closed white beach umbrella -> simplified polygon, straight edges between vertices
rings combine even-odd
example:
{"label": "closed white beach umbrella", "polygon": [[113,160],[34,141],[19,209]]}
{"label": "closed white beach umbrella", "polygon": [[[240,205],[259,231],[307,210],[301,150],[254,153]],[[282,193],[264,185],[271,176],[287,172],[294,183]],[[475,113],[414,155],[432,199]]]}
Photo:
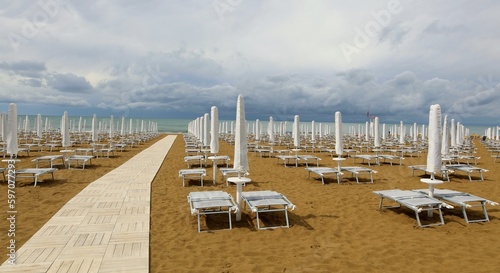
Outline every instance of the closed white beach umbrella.
{"label": "closed white beach umbrella", "polygon": [[434,104],[436,105],[431,105],[429,114],[428,137],[428,150],[426,170],[427,172],[431,173],[431,179],[434,179],[434,174],[440,174],[442,162],[441,157],[441,142],[442,138],[441,127],[441,109],[439,104]]}
{"label": "closed white beach umbrella", "polygon": [[256,119],[255,126],[255,140],[258,141],[260,140],[260,136],[261,132],[260,127],[260,123],[259,119]]}
{"label": "closed white beach umbrella", "polygon": [[113,140],[115,130],[114,125],[114,119],[113,115],[111,115],[110,120],[109,136],[110,141],[112,138]]}
{"label": "closed white beach umbrella", "polygon": [[120,134],[122,137],[125,133],[125,119],[126,118],[122,117],[121,122]]}
{"label": "closed white beach umbrella", "polygon": [[83,120],[81,116],[79,117],[78,128],[78,133],[81,133],[82,131]]}
{"label": "closed white beach umbrella", "polygon": [[400,121],[400,131],[399,144],[405,144],[405,138],[404,140],[405,136],[404,127],[403,121]]}
{"label": "closed white beach umbrella", "polygon": [[275,139],[274,134],[274,126],[273,117],[271,116],[269,120],[267,132],[269,136],[269,141],[272,145],[273,144]]}
{"label": "closed white beach umbrella", "polygon": [[96,113],[95,115],[94,113],[92,120],[91,134],[92,136],[92,142],[97,142],[98,140],[97,123]]}
{"label": "closed white beach umbrella", "polygon": [[216,106],[212,106],[211,109],[211,130],[210,153],[215,154],[219,153],[219,128],[218,113],[218,109]]}
{"label": "closed white beach umbrella", "polygon": [[450,146],[454,148],[457,146],[456,143],[456,133],[455,120],[453,119],[451,119],[450,128]]}
{"label": "closed white beach umbrella", "polygon": [[65,111],[62,117],[61,129],[62,139],[62,147],[70,147],[70,141],[69,126],[68,113]]}
{"label": "closed white beach umbrella", "polygon": [[379,118],[377,117],[375,117],[374,122],[374,147],[380,147],[381,145],[380,146],[379,129]]}
{"label": "closed white beach umbrella", "polygon": [[450,136],[448,128],[448,116],[446,115],[445,114],[444,118],[442,136],[442,141],[441,154],[443,155],[447,155],[449,154],[450,142]]}
{"label": "closed white beach umbrella", "polygon": [[0,115],[0,124],[1,128],[0,129],[1,135],[1,139],[2,141],[6,141],[7,137],[7,122],[6,115],[3,111]]}
{"label": "closed white beach umbrella", "polygon": [[30,124],[28,115],[27,114],[25,118],[24,131],[25,133],[29,133],[30,131]]}
{"label": "closed white beach umbrella", "polygon": [[299,129],[300,123],[300,119],[299,115],[295,115],[294,117],[294,121],[292,131],[292,135],[294,142],[294,146],[297,150],[300,146],[300,133]]}
{"label": "closed white beach umbrella", "polygon": [[311,141],[314,143],[316,140],[316,127],[314,119],[311,123]]}
{"label": "closed white beach umbrella", "polygon": [[336,153],[340,158],[343,153],[343,141],[342,120],[342,116],[340,111],[337,111],[335,114],[335,141],[336,139],[335,147],[335,151]]}
{"label": "closed white beach umbrella", "polygon": [[235,133],[234,163],[233,168],[238,170],[247,172],[249,169],[248,158],[247,135],[246,123],[245,114],[244,99],[242,95],[239,95],[237,101],[236,118]]}
{"label": "closed white beach umbrella", "polygon": [[7,153],[11,155],[11,159],[14,155],[17,156],[18,150],[18,137],[17,116],[17,108],[16,104],[10,102],[8,112],[7,134]]}
{"label": "closed white beach umbrella", "polygon": [[36,133],[39,138],[43,137],[42,136],[42,119],[41,114],[37,114],[36,125]]}

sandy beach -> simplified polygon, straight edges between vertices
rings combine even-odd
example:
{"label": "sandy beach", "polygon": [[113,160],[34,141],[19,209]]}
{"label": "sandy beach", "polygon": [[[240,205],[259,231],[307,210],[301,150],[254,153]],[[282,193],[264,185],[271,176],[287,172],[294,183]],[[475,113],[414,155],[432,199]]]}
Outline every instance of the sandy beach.
{"label": "sandy beach", "polygon": [[[209,163],[204,186],[200,186],[197,180],[182,188],[182,181],[178,176],[178,169],[186,169],[184,141],[179,134],[152,184],[150,252],[150,272],[423,272],[493,272],[497,269],[500,241],[500,207],[487,206],[491,222],[466,224],[460,209],[444,210],[445,225],[428,228],[418,228],[414,212],[406,208],[378,210],[379,197],[373,191],[391,189],[418,189],[427,187],[420,180],[422,171],[411,177],[410,165],[425,164],[425,153],[404,158],[402,166],[387,164],[369,166],[376,171],[373,184],[357,184],[354,179],[344,177],[341,184],[330,178],[324,186],[314,174],[309,178],[304,166],[286,168],[274,157],[261,157],[253,152],[249,152],[251,183],[244,187],[243,191],[264,190],[275,190],[287,196],[298,207],[289,213],[291,228],[256,231],[256,215],[245,210],[239,223],[233,220],[233,230],[219,230],[227,227],[226,216],[202,216],[202,228],[210,228],[209,232],[198,233],[196,229],[196,216],[191,215],[186,197],[191,191],[223,190],[235,196],[236,186],[226,186],[219,171],[216,185],[212,185],[212,168]],[[17,239],[19,247],[28,239],[73,196],[91,182],[124,162],[156,141],[152,140],[147,143],[120,153],[109,159],[99,158],[87,170],[57,170],[54,182],[47,178],[35,188],[29,180],[22,179],[17,189],[18,223]],[[500,201],[499,168],[482,145],[476,139],[478,166],[488,170],[483,182],[470,182],[464,173],[451,174],[451,182],[436,187],[464,191],[495,201]],[[48,152],[33,152],[29,157],[21,155],[17,168],[35,165],[30,160]],[[304,152],[300,154],[313,154],[321,158],[320,166],[336,167],[330,154]],[[233,157],[233,146],[221,141],[219,154]],[[284,220],[282,214],[277,213],[262,217],[266,223],[278,223]],[[350,158],[343,162],[343,166],[368,166]],[[6,194],[1,194],[0,203],[6,204]],[[7,231],[7,223],[2,221],[0,228]],[[1,190],[6,193],[6,183],[1,183]],[[2,248],[6,245],[5,236],[2,236]],[[470,213],[470,217],[481,216],[480,213]]]}
{"label": "sandy beach", "polygon": [[[201,222],[204,226],[217,231],[196,233],[196,217],[190,214],[186,197],[191,191],[222,190],[236,196],[236,186],[226,187],[219,172],[217,185],[211,185],[212,167],[207,167],[207,177],[203,188],[196,180],[184,188],[177,172],[187,167],[183,159],[185,155],[183,139],[178,136],[153,184],[151,226],[151,272],[425,272],[493,272],[497,269],[500,240],[500,207],[487,206],[491,222],[466,224],[459,208],[444,211],[445,225],[428,228],[419,228],[413,211],[405,208],[379,211],[378,207],[379,197],[373,191],[391,189],[418,189],[428,187],[420,182],[421,172],[412,177],[409,165],[426,164],[426,154],[404,158],[402,166],[386,164],[369,167],[379,172],[374,177],[374,184],[358,184],[353,180],[343,179],[341,184],[330,178],[325,186],[320,179],[310,178],[302,165],[297,168],[286,168],[274,158],[263,158],[253,153],[249,153],[251,183],[244,187],[243,191],[262,190],[274,190],[284,194],[298,207],[289,213],[291,228],[256,231],[255,215],[245,210],[241,222],[233,222],[233,230],[215,230],[228,227],[226,217],[210,216]],[[483,182],[469,182],[468,177],[458,173],[451,176],[451,182],[436,187],[465,191],[495,201],[500,201],[499,168],[481,144],[476,140],[477,156],[482,156],[477,165],[488,170]],[[329,154],[314,152],[321,159],[320,166],[336,166]],[[233,146],[221,141],[220,155],[233,156]],[[343,164],[360,166],[360,160],[347,159]],[[283,215],[268,216],[268,221],[283,221]],[[478,213],[470,213],[471,216],[482,216]]]}

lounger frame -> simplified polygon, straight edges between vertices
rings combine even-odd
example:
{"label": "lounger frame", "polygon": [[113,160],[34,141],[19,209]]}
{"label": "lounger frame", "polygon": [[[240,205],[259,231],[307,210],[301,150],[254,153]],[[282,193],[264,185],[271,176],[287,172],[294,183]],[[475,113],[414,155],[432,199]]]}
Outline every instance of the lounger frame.
{"label": "lounger frame", "polygon": [[[288,208],[294,210],[295,206],[282,194],[274,191],[251,191],[247,192],[242,192],[242,198],[249,209],[256,214],[257,228],[259,230],[281,228],[289,228]],[[260,222],[260,213],[269,213],[272,212],[283,212],[285,217],[285,225],[271,226],[261,227]]]}
{"label": "lounger frame", "polygon": [[203,192],[192,192],[187,196],[188,202],[190,206],[191,214],[197,214],[197,229],[199,234],[202,230],[201,229],[200,219],[201,215],[220,214],[228,213],[229,229],[232,229],[231,212],[233,211],[237,211],[237,206],[232,196],[226,192],[220,191],[207,191]]}

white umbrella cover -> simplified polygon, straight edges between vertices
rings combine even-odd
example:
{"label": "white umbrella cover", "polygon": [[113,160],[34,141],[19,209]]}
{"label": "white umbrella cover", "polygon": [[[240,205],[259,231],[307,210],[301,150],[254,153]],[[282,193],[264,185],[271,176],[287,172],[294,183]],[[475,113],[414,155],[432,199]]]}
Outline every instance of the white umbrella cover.
{"label": "white umbrella cover", "polygon": [[212,106],[211,109],[211,134],[210,149],[210,153],[215,154],[219,153],[219,135],[218,137],[219,131],[218,110],[217,106]]}
{"label": "white umbrella cover", "polygon": [[335,150],[336,154],[340,157],[343,153],[343,143],[342,120],[342,116],[340,111],[337,111],[335,114],[335,139],[336,141],[335,146]]}
{"label": "white umbrella cover", "polygon": [[297,150],[300,146],[300,136],[299,127],[300,119],[299,115],[295,115],[294,118],[294,120],[292,132],[292,136],[294,140],[294,146]]}
{"label": "white umbrella cover", "polygon": [[249,171],[248,157],[247,136],[245,113],[244,100],[243,95],[239,95],[237,101],[236,117],[235,134],[235,138],[234,159],[233,168],[242,171]]}
{"label": "white umbrella cover", "polygon": [[382,145],[380,145],[379,128],[379,117],[375,117],[374,122],[374,147],[379,147]]}
{"label": "white umbrella cover", "polygon": [[70,145],[69,123],[68,117],[68,113],[65,111],[62,117],[61,129],[62,139],[62,147],[69,147]]}
{"label": "white umbrella cover", "polygon": [[17,156],[18,150],[18,137],[17,116],[17,108],[16,104],[12,103],[9,104],[8,115],[7,136],[7,153],[10,154],[11,158],[15,155]]}
{"label": "white umbrella cover", "polygon": [[428,150],[426,171],[430,173],[433,180],[434,178],[434,174],[440,174],[442,162],[441,157],[441,141],[442,137],[441,132],[441,109],[439,104],[435,104],[430,107],[429,119],[428,134]]}
{"label": "white umbrella cover", "polygon": [[448,129],[448,117],[446,114],[444,117],[443,129],[442,136],[442,141],[441,154],[444,155],[448,155],[450,146],[449,137],[450,135]]}

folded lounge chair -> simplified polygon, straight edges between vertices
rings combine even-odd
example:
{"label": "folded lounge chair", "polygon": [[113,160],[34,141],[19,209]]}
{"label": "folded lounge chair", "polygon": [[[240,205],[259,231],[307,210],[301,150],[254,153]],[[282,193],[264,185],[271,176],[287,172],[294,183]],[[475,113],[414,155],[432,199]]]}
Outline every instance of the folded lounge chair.
{"label": "folded lounge chair", "polygon": [[[473,195],[468,193],[445,189],[434,189],[434,197],[457,205],[461,206],[464,217],[466,223],[481,222],[488,222],[489,220],[485,205],[487,204],[494,205],[498,205],[498,203]],[[481,219],[470,220],[467,214],[466,209],[473,207],[482,207],[484,217]],[[420,189],[415,191],[426,194],[428,194],[428,189]]]}
{"label": "folded lounge chair", "polygon": [[56,168],[29,168],[25,169],[20,169],[15,171],[16,178],[24,177],[33,178],[34,180],[34,187],[36,187],[38,180],[38,176],[49,173],[52,175],[52,180],[54,180],[54,171],[59,170]]}
{"label": "folded lounge chair", "polygon": [[337,178],[337,182],[340,183],[340,177],[342,174],[343,173],[339,172],[337,168],[323,167],[306,167],[308,168],[304,168],[308,171],[308,177],[309,179],[310,175],[311,172],[316,174],[320,176],[322,181],[323,186],[324,184],[324,177],[334,176]]}
{"label": "folded lounge chair", "polygon": [[[247,206],[252,212],[256,213],[257,223],[257,227],[259,230],[264,229],[280,228],[284,227],[289,228],[289,222],[287,209],[295,210],[295,206],[282,194],[274,191],[250,191],[248,192],[242,192],[242,198]],[[261,228],[260,223],[259,213],[276,212],[279,211],[283,211],[285,215],[285,220],[286,224],[283,226],[273,226],[265,227]]]}
{"label": "folded lounge chair", "polygon": [[[398,208],[402,205],[414,211],[416,216],[417,222],[420,227],[424,227],[440,225],[444,225],[444,220],[442,214],[441,208],[444,207],[451,209],[453,207],[437,199],[429,197],[428,195],[418,192],[406,190],[393,189],[395,190],[390,190],[374,191],[373,193],[380,196],[379,209],[388,208]],[[437,211],[439,215],[440,221],[436,223],[432,223],[423,225],[420,220],[419,213],[423,211]],[[395,202],[400,205],[394,206],[383,206],[383,202],[384,198]]]}
{"label": "folded lounge chair", "polygon": [[238,208],[232,196],[226,192],[220,191],[206,191],[202,192],[190,192],[187,198],[190,206],[190,210],[192,215],[197,214],[198,232],[201,232],[200,219],[200,215],[216,214],[220,214],[227,213],[229,221],[229,229],[232,229],[231,214],[232,211],[236,212]]}

